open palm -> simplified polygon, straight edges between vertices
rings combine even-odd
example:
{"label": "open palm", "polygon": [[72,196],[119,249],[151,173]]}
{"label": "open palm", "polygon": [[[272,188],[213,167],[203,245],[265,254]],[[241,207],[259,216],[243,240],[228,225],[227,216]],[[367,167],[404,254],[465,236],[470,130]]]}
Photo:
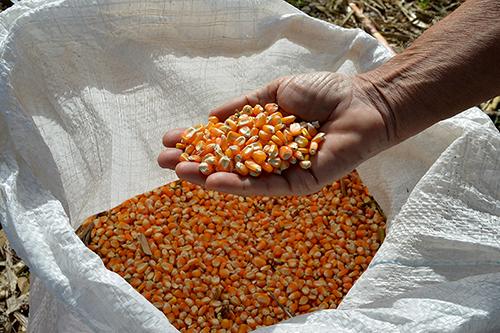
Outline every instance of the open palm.
{"label": "open palm", "polygon": [[[321,125],[319,131],[326,133],[326,139],[321,143],[317,154],[311,157],[312,167],[306,170],[302,169],[297,165],[293,165],[281,174],[263,174],[259,177],[243,177],[235,173],[217,172],[205,177],[198,169],[198,163],[192,162],[179,163],[180,149],[167,149],[159,155],[158,160],[161,167],[174,169],[179,177],[210,189],[244,196],[263,195],[269,196],[292,195],[303,195],[316,192],[326,185],[340,178],[351,171],[365,160],[390,146],[388,131],[390,118],[376,108],[376,101],[381,99],[366,91],[373,91],[367,81],[355,76],[349,76],[327,72],[319,72],[307,74],[281,77],[254,91],[241,96],[215,109],[210,113],[222,120],[233,114],[235,109],[241,110],[244,105],[275,103],[279,105],[283,114],[293,114],[299,119],[311,122],[318,121]],[[180,142],[180,136],[184,129],[176,129],[165,134],[163,142],[166,147],[175,147],[175,143]]]}

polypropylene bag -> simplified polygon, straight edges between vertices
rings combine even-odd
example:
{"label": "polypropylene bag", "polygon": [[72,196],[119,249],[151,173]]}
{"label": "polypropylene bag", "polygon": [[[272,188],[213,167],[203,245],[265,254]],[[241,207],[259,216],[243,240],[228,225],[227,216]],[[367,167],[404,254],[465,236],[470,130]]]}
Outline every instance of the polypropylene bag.
{"label": "polypropylene bag", "polygon": [[[365,72],[378,67],[391,56],[376,40],[359,30],[346,30],[309,17],[282,1],[202,0],[144,1],[96,0],[22,1],[0,14],[0,107],[0,219],[11,245],[29,267],[32,275],[29,332],[177,332],[163,315],[118,275],[107,270],[97,256],[85,247],[73,232],[86,217],[112,207],[133,196],[174,180],[176,175],[159,168],[155,159],[162,149],[161,136],[170,129],[206,122],[209,111],[234,97],[254,89],[280,76],[323,70],[353,74]],[[258,332],[431,332],[494,332],[500,328],[500,251],[499,134],[480,110],[472,109],[439,124],[364,163],[357,170],[390,219],[387,237],[369,268],[350,291],[338,310],[325,310],[289,319],[275,326],[263,328]]]}

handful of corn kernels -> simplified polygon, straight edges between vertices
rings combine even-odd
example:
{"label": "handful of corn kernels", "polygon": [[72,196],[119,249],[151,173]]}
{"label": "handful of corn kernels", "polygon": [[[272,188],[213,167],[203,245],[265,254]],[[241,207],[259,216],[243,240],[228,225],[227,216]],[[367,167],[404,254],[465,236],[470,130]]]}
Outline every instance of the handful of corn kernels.
{"label": "handful of corn kernels", "polygon": [[205,176],[217,171],[235,172],[243,176],[251,176],[258,177],[263,172],[280,174],[292,164],[298,163],[301,168],[306,169],[311,167],[310,156],[316,154],[320,142],[324,140],[325,133],[318,132],[319,122],[295,122],[296,117],[292,115],[284,117],[279,110],[279,106],[273,102],[264,106],[258,105],[253,106],[247,105],[221,123],[216,116],[210,116],[208,125],[199,124],[189,128],[181,134],[181,141],[175,147],[184,150],[180,157],[180,161],[194,161],[200,163],[199,169]]}

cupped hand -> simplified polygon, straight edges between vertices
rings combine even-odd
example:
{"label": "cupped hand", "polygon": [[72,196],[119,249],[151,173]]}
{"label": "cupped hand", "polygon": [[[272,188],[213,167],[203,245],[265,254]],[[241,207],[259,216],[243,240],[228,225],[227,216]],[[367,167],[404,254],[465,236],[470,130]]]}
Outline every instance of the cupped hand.
{"label": "cupped hand", "polygon": [[[293,114],[300,120],[320,122],[321,126],[318,131],[326,133],[326,137],[320,144],[316,155],[311,156],[312,166],[306,170],[302,169],[297,165],[293,165],[279,175],[262,173],[261,177],[241,176],[235,173],[217,172],[205,176],[198,169],[198,162],[178,162],[182,150],[173,148],[163,151],[158,158],[159,165],[164,168],[174,169],[178,177],[213,190],[246,196],[263,195],[261,196],[304,195],[316,192],[328,184],[339,179],[356,168],[359,164],[393,144],[391,136],[392,119],[386,110],[383,99],[371,83],[360,76],[350,76],[326,72],[318,72],[299,75],[281,77],[256,90],[240,96],[213,110],[210,115],[215,115],[222,121],[247,104],[253,106],[257,104],[277,103],[284,115]],[[166,147],[174,147],[185,128],[168,131],[163,138],[163,142]]]}

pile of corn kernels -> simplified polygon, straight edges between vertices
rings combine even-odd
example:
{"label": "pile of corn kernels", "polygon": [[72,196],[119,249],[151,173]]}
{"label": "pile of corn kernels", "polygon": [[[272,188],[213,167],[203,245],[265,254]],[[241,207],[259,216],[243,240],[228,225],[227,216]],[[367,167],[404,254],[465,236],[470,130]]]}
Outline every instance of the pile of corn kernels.
{"label": "pile of corn kernels", "polygon": [[323,309],[335,309],[352,286],[369,264],[380,245],[384,234],[385,220],[357,173],[353,172],[342,179],[327,186],[315,194],[297,197],[244,197],[210,191],[185,181],[177,181],[135,197],[108,211],[89,218],[83,223],[84,227],[94,222],[88,247],[101,257],[107,268],[121,275],[140,293],[168,317],[169,321],[181,332],[248,332],[263,326],[276,324],[289,317]]}
{"label": "pile of corn kernels", "polygon": [[318,132],[319,122],[296,122],[295,115],[284,116],[279,110],[279,106],[273,102],[264,106],[258,105],[253,106],[247,105],[221,123],[216,116],[211,116],[207,125],[199,124],[189,128],[182,133],[180,142],[175,147],[184,150],[180,158],[180,162],[187,161],[200,162],[199,169],[205,176],[217,171],[232,172],[245,176],[259,177],[262,173],[280,173],[296,163],[303,169],[309,169],[311,165],[310,156],[316,154],[320,144],[326,137],[325,133]]}

